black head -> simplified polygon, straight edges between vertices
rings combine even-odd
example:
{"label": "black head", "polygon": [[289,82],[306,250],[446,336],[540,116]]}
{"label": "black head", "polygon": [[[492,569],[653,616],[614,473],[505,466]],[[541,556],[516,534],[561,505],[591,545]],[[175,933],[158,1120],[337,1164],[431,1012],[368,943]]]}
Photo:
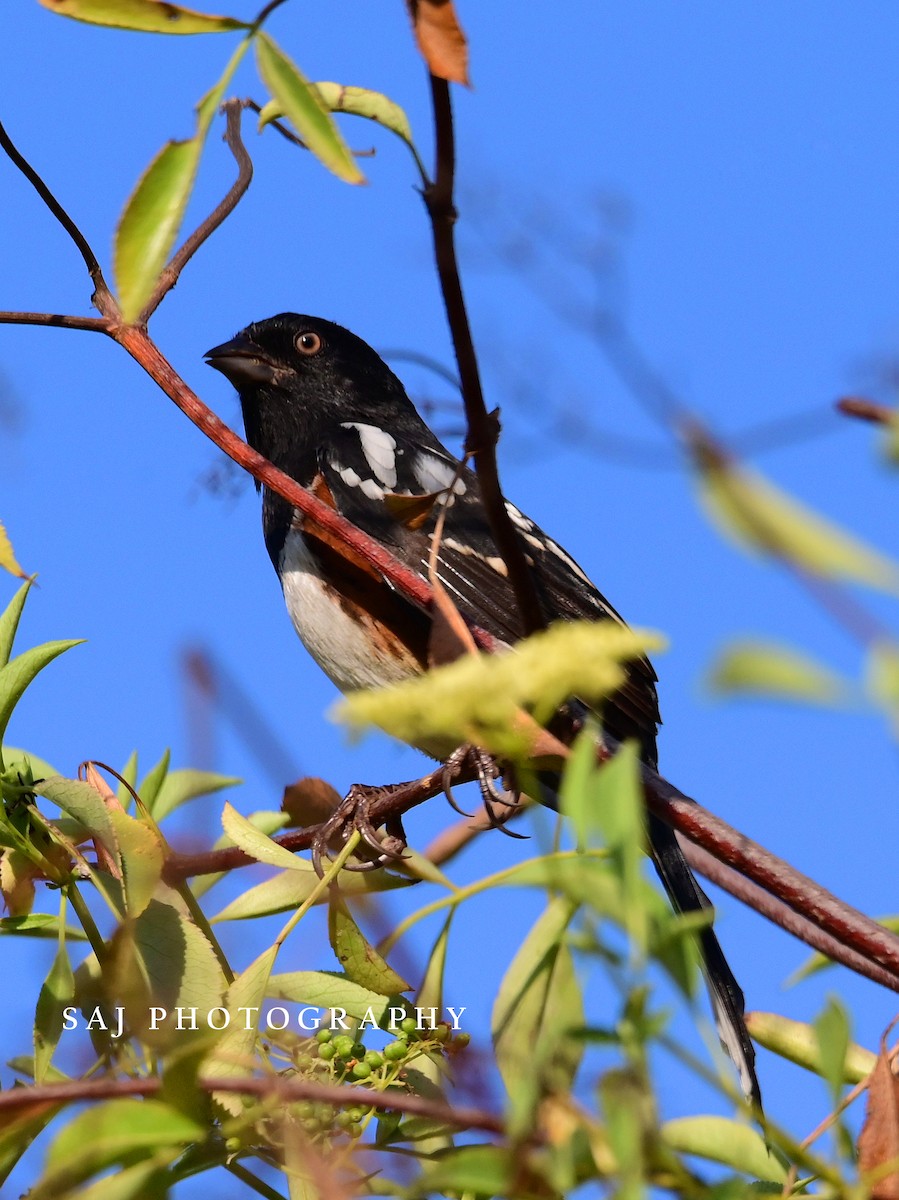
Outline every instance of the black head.
{"label": "black head", "polygon": [[372,347],[344,328],[321,318],[292,313],[284,313],[250,325],[230,341],[207,351],[206,362],[229,378],[239,393],[248,443],[286,472],[303,482],[314,459],[316,445],[323,431],[350,420],[376,422],[381,414],[389,422],[413,408],[400,382]]}

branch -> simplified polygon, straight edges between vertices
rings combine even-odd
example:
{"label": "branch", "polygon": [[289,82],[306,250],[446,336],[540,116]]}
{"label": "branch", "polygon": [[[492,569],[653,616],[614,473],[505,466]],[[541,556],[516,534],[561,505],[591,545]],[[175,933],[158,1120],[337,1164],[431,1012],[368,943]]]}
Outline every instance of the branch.
{"label": "branch", "polygon": [[436,138],[436,168],[434,181],[425,188],[423,195],[431,222],[436,265],[457,361],[467,422],[466,452],[472,456],[481,494],[494,542],[509,572],[509,577],[527,634],[543,627],[546,623],[526,556],[507,510],[499,480],[496,454],[499,426],[498,410],[488,414],[484,401],[476,355],[467,314],[455,250],[454,227],[457,215],[454,205],[455,150],[452,110],[448,81],[430,75]]}
{"label": "branch", "polygon": [[247,191],[253,176],[252,160],[242,142],[240,128],[243,102],[236,100],[228,100],[221,106],[226,116],[226,131],[223,138],[231,151],[238,166],[238,177],[222,201],[185,242],[172,258],[161,273],[150,299],[139,317],[138,324],[146,324],[168,292],[174,288],[185,266],[204,243],[231,213]]}
{"label": "branch", "polygon": [[104,317],[98,318],[49,313],[10,311],[0,311],[0,324],[21,324],[65,328],[106,333],[110,333],[110,322]]}
{"label": "branch", "polygon": [[897,410],[862,397],[851,396],[842,398],[836,402],[837,410],[845,415],[851,416],[874,423],[890,426],[895,424],[897,419]]}
{"label": "branch", "polygon": [[115,309],[115,302],[108,288],[98,261],[85,236],[52,193],[37,172],[19,152],[10,138],[4,126],[0,122],[0,147],[36,190],[45,204],[72,240],[81,255],[94,285],[94,304],[105,315],[112,315],[108,310],[110,305]]}
{"label": "branch", "polygon": [[[358,1086],[343,1086],[273,1076],[265,1078],[198,1079],[199,1087],[206,1093],[222,1092],[271,1098],[287,1103],[306,1099],[328,1103],[337,1107],[354,1106],[399,1112],[440,1121],[459,1129],[474,1129],[501,1135],[506,1133],[505,1123],[489,1111],[465,1106],[455,1107],[416,1095],[397,1092],[381,1093]],[[39,1105],[54,1105],[109,1098],[158,1095],[162,1089],[162,1080],[157,1078],[137,1079],[106,1078],[12,1088],[0,1092],[0,1112],[10,1112]]]}

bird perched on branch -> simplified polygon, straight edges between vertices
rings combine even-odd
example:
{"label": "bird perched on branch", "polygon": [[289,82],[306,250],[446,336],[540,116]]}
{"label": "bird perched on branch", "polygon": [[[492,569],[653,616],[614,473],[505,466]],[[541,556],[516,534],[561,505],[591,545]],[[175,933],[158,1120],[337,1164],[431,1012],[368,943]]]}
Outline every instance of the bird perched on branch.
{"label": "bird perched on branch", "polygon": [[[444,516],[436,573],[464,618],[507,646],[525,634],[505,563],[494,542],[475,475],[448,452],[418,414],[399,380],[374,350],[348,330],[321,318],[285,313],[250,325],[233,339],[207,352],[208,363],[227,377],[238,390],[249,445],[390,552],[402,564],[426,580],[437,506]],[[263,489],[263,527],[266,546],[281,582],[290,617],[308,651],[341,691],[381,686],[406,679],[427,669],[431,619],[428,610],[401,594],[366,560],[334,534],[306,518],[270,488]],[[561,619],[622,620],[568,553],[508,501],[505,505],[529,562],[539,605],[547,623]],[[720,1040],[738,1068],[747,1097],[760,1103],[753,1048],[744,1021],[744,998],[710,925],[697,934]],[[659,718],[654,669],[642,657],[626,664],[627,682],[602,706],[602,728],[616,740],[637,739],[644,761],[655,768]],[[649,852],[674,909],[683,913],[712,909],[689,867],[673,830],[653,813],[647,813]],[[440,506],[426,503],[435,494],[443,498]],[[425,497],[418,506],[408,497]]]}

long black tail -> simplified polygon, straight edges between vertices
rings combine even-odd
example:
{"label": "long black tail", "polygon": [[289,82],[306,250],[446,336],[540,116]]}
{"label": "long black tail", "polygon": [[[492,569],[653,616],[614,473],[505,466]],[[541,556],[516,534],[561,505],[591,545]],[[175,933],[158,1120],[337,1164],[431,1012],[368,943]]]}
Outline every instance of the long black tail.
{"label": "long black tail", "polygon": [[[711,926],[706,926],[698,933],[704,974],[706,979],[718,1034],[724,1049],[738,1069],[744,1093],[752,1103],[761,1109],[761,1091],[755,1069],[755,1051],[745,1023],[745,1003],[743,993],[729,966]],[[650,852],[656,870],[674,909],[678,912],[713,911],[713,906],[699,885],[686,860],[673,829],[649,812],[648,821]]]}

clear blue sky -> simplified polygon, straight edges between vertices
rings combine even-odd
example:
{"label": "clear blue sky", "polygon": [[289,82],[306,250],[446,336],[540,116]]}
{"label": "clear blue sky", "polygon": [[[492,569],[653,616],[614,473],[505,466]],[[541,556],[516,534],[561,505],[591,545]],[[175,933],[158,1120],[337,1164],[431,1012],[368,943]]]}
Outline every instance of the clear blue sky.
{"label": "clear blue sky", "polygon": [[[663,771],[689,793],[868,913],[896,912],[897,762],[887,722],[865,709],[827,713],[779,704],[711,702],[700,681],[713,655],[732,635],[752,633],[789,641],[857,678],[860,651],[785,575],[738,552],[708,525],[670,442],[610,370],[601,350],[557,312],[600,295],[614,302],[643,351],[686,405],[732,439],[766,422],[817,411],[816,436],[755,455],[752,461],[780,484],[890,553],[897,553],[896,478],[879,458],[872,431],[830,414],[835,397],[859,389],[892,400],[884,366],[897,359],[899,229],[899,11],[889,3],[579,3],[536,14],[512,3],[462,4],[474,89],[457,95],[461,261],[489,403],[503,407],[502,474],[508,494],[570,550],[629,621],[665,631],[671,648],[660,658]],[[90,639],[50,668],[17,714],[9,736],[70,773],[88,756],[120,764],[136,746],[146,767],[169,745],[179,766],[190,755],[180,654],[186,645],[206,646],[250,694],[299,769],[337,785],[412,777],[423,768],[418,756],[373,737],[352,748],[324,715],[336,696],[296,642],[261,540],[257,497],[248,482],[231,498],[204,485],[219,455],[115,345],[85,333],[0,326],[0,395],[19,417],[4,424],[0,512],[25,567],[41,574],[23,623],[23,645],[61,636]],[[151,328],[170,361],[228,422],[238,423],[237,403],[225,380],[204,368],[202,353],[251,321],[288,308],[334,318],[382,349],[401,347],[453,364],[414,172],[402,146],[366,123],[345,125],[352,146],[377,146],[366,188],[350,189],[270,132],[258,140],[246,122],[256,179],[240,209],[191,265]],[[150,38],[76,25],[21,0],[0,17],[0,114],[106,261],[118,212],[144,165],[167,138],[190,135],[192,106],[223,69],[232,38]],[[286,4],[269,27],[309,76],[382,89],[404,106],[429,159],[427,87],[400,4]],[[895,1011],[895,996],[840,971],[784,993],[781,982],[805,956],[799,944],[725,896],[720,903],[720,935],[751,1007],[812,1019],[829,987],[841,990],[856,1013],[858,1038],[873,1046]],[[1,161],[3,308],[88,312],[89,289],[79,258],[19,175]],[[458,924],[450,970],[481,1035],[498,978],[537,908],[528,900],[517,911],[474,910]],[[769,1110],[806,1133],[825,1112],[824,1086],[762,1054],[759,1065]],[[218,728],[214,766],[248,781],[234,799],[242,811],[278,806],[279,789],[226,725]],[[191,217],[203,216],[231,180],[232,164],[214,132]],[[462,879],[534,850],[493,835],[453,867]],[[26,1046],[31,984],[6,995],[2,1052]],[[452,390],[418,365],[396,365],[412,394],[450,401]],[[193,844],[215,837],[220,803],[214,798],[191,808]],[[408,822],[421,845],[451,816],[438,800]],[[325,947],[303,933],[294,942],[292,966],[330,966]],[[46,969],[51,950],[41,944],[15,956],[24,977]],[[489,955],[470,956],[463,942],[496,921]],[[693,1102],[675,1075],[662,1094],[671,1113]],[[603,432],[648,443],[646,456],[625,457]],[[498,247],[537,245],[515,270]],[[236,92],[261,96],[251,68],[244,68]],[[552,433],[563,411],[578,429],[565,440]],[[862,597],[895,627],[895,604]],[[255,955],[236,930],[231,943],[239,963]],[[232,0],[234,16],[252,16],[249,0]]]}

